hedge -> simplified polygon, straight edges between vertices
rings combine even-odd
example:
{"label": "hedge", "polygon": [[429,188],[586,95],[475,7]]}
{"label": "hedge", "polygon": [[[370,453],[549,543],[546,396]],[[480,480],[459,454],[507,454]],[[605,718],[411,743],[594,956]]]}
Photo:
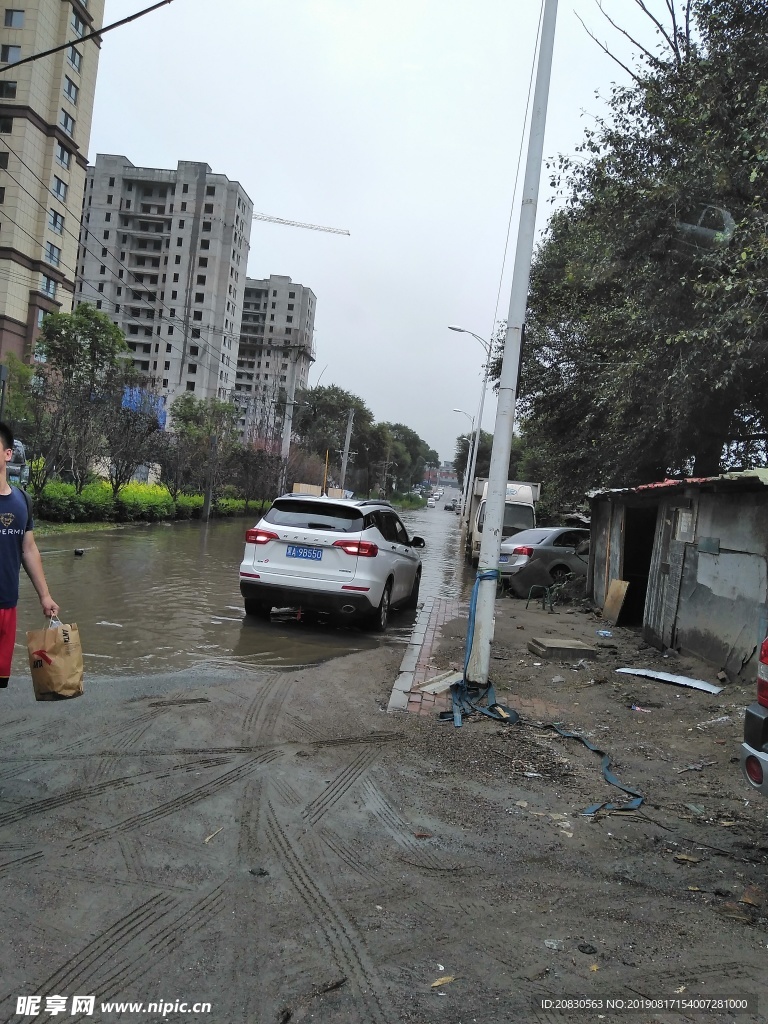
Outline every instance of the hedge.
{"label": "hedge", "polygon": [[[79,496],[73,484],[55,481],[47,483],[41,494],[32,494],[35,518],[50,522],[127,522],[201,518],[204,501],[203,494],[179,494],[175,502],[166,488],[158,485],[131,483],[122,488],[115,500],[108,482],[100,481],[85,486]],[[214,502],[211,515],[218,517],[245,515],[245,500],[223,496]],[[249,503],[249,512],[255,512],[266,503]]]}

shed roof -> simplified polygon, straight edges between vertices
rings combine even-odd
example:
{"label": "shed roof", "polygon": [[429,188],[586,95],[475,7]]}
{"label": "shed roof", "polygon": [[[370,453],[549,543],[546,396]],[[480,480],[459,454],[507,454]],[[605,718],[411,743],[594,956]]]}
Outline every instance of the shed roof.
{"label": "shed roof", "polygon": [[640,485],[630,488],[617,488],[591,491],[587,496],[591,499],[613,495],[633,495],[650,497],[691,488],[713,491],[722,490],[733,490],[754,491],[768,486],[768,468],[759,468],[749,470],[722,474],[710,477],[670,479]]}

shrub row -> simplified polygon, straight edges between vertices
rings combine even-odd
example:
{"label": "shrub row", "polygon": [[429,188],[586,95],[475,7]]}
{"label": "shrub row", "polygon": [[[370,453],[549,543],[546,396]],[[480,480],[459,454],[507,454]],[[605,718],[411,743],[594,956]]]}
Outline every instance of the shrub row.
{"label": "shrub row", "polygon": [[[79,495],[73,483],[49,482],[40,494],[32,494],[35,517],[50,522],[127,522],[181,519],[196,519],[201,517],[204,501],[203,494],[179,494],[175,502],[166,488],[156,485],[133,483],[126,485],[115,500],[108,482],[100,481],[85,486]],[[245,503],[243,499],[227,497],[216,500],[211,513],[217,517],[245,515]],[[261,504],[250,502],[248,511],[256,513]]]}

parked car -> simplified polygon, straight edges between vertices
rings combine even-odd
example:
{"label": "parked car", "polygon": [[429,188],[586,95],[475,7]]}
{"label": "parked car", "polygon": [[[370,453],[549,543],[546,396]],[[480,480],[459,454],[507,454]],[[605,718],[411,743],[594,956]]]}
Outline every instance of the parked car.
{"label": "parked car", "polygon": [[427,499],[427,503],[426,507],[432,509],[436,507],[436,502],[434,497],[431,497]]}
{"label": "parked car", "polygon": [[18,439],[14,439],[14,453],[11,460],[7,465],[7,479],[9,483],[25,489],[29,480],[29,466],[27,462],[24,444]]}
{"label": "parked car", "polygon": [[768,636],[761,645],[757,673],[757,700],[745,710],[744,741],[741,746],[740,759],[744,774],[749,784],[764,796],[768,797]]}
{"label": "parked car", "polygon": [[378,500],[341,500],[303,495],[280,496],[254,528],[247,531],[239,578],[246,614],[267,618],[273,607],[298,607],[309,611],[337,613],[343,617],[365,619],[378,631],[385,631],[391,607],[416,608],[422,571],[419,549],[426,547],[423,538],[410,536],[389,502]]}
{"label": "parked car", "polygon": [[450,499],[444,506],[444,510],[451,511],[451,512],[455,511],[456,505],[456,499]]}
{"label": "parked car", "polygon": [[533,561],[546,569],[555,581],[562,580],[569,574],[586,575],[588,564],[588,557],[585,553],[577,554],[577,548],[590,538],[589,530],[566,527],[543,527],[521,531],[502,542],[499,568],[502,578],[511,576]]}

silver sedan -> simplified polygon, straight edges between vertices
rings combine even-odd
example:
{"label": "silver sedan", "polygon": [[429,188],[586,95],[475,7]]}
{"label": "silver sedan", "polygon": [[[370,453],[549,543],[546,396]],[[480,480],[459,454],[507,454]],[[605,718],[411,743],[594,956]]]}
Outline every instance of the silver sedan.
{"label": "silver sedan", "polygon": [[556,583],[571,574],[586,575],[588,564],[588,552],[581,550],[586,546],[582,543],[589,540],[590,530],[567,527],[543,527],[522,531],[504,540],[501,549],[499,568],[502,578],[512,576],[534,561],[541,568],[546,569]]}

